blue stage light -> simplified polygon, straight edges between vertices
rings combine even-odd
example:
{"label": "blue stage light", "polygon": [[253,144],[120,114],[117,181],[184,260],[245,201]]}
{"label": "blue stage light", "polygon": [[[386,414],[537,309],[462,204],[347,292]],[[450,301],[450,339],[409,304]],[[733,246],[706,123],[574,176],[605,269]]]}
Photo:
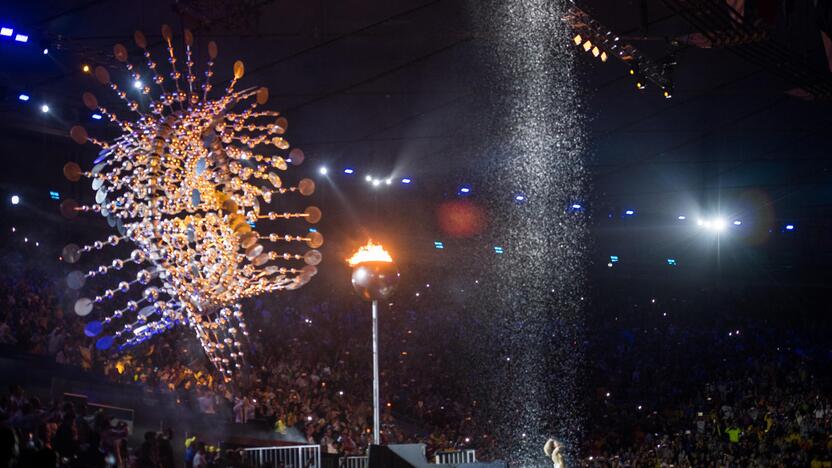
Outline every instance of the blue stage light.
{"label": "blue stage light", "polygon": [[91,115],[91,118],[95,120],[100,120],[102,119],[102,115],[97,113],[95,113]]}
{"label": "blue stage light", "polygon": [[471,192],[471,188],[470,185],[466,185],[468,184],[460,186],[459,191],[458,190],[459,195],[466,195],[470,193]]}
{"label": "blue stage light", "polygon": [[680,215],[676,218],[679,220],[686,220],[686,216],[682,215]]}
{"label": "blue stage light", "polygon": [[794,224],[788,224],[786,225],[785,226],[785,230],[790,231],[794,231],[796,228]]}
{"label": "blue stage light", "polygon": [[499,246],[494,246],[494,250],[496,254],[503,254],[504,252],[503,248]]}
{"label": "blue stage light", "polygon": [[50,111],[50,107],[46,104],[43,104],[40,108],[41,112],[43,113],[47,113]]}
{"label": "blue stage light", "polygon": [[42,52],[44,54],[42,55],[47,55],[49,53],[49,49],[48,48],[44,48]]}
{"label": "blue stage light", "polygon": [[0,36],[11,37],[13,33],[13,28],[3,27],[1,28],[0,29]]}
{"label": "blue stage light", "polygon": [[409,178],[402,178],[401,181],[402,184],[411,184],[412,182],[413,181]]}
{"label": "blue stage light", "polygon": [[514,196],[514,200],[517,202],[522,202],[526,201],[526,197],[524,194],[520,193],[519,193]]}
{"label": "blue stage light", "polygon": [[582,205],[577,203],[575,203],[570,207],[574,210],[580,210],[582,209]]}
{"label": "blue stage light", "polygon": [[309,228],[309,230],[307,231],[312,232],[318,232],[316,228]]}
{"label": "blue stage light", "polygon": [[628,216],[631,216],[635,214],[635,210],[631,209],[626,209],[628,210],[625,210],[624,214]]}
{"label": "blue stage light", "polygon": [[12,195],[10,199],[11,204],[14,205],[18,205],[20,202],[21,201],[20,196],[16,195]]}
{"label": "blue stage light", "polygon": [[668,258],[666,261],[669,266],[677,266],[677,262],[676,260],[672,258]]}
{"label": "blue stage light", "polygon": [[50,191],[49,194],[51,199],[55,200],[59,200],[60,198],[59,192],[54,191]]}
{"label": "blue stage light", "polygon": [[619,261],[619,256],[615,255],[611,255],[610,258],[610,262],[615,263]]}
{"label": "blue stage light", "polygon": [[350,168],[346,168],[342,171],[346,174],[350,174],[348,175],[354,174],[354,169]]}
{"label": "blue stage light", "polygon": [[26,102],[29,101],[30,97],[29,95],[23,93],[18,96],[18,100]]}
{"label": "blue stage light", "polygon": [[18,33],[15,37],[15,41],[19,42],[24,43],[28,42],[28,38],[29,39],[27,35],[19,34]]}
{"label": "blue stage light", "polygon": [[444,245],[443,242],[439,241],[434,241],[434,245],[436,249],[444,249]]}

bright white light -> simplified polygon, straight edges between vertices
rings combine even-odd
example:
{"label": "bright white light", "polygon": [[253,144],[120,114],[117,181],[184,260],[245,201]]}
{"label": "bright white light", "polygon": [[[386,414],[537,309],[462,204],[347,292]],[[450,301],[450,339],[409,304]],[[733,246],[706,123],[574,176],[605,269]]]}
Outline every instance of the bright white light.
{"label": "bright white light", "polygon": [[28,38],[29,39],[27,35],[19,34],[18,33],[15,37],[15,41],[19,42],[24,43],[28,42]]}
{"label": "bright white light", "polygon": [[679,220],[686,220],[686,216],[682,215],[680,215],[676,218]]}
{"label": "bright white light", "polygon": [[391,185],[392,183],[392,179],[389,178],[385,180],[385,184],[387,185]]}
{"label": "bright white light", "polygon": [[134,88],[138,89],[142,89],[143,85],[142,81],[139,80],[135,80],[133,83]]}
{"label": "bright white light", "polygon": [[95,120],[101,120],[102,118],[101,114],[95,113],[91,115],[91,118]]}
{"label": "bright white light", "polygon": [[733,223],[735,226],[739,226],[742,225],[742,221],[740,220],[734,220]]}
{"label": "bright white light", "polygon": [[4,36],[8,37],[12,36],[13,32],[13,29],[11,28],[3,27],[1,28],[0,29],[0,36]]}
{"label": "bright white light", "polygon": [[717,218],[712,222],[713,229],[717,231],[718,232],[724,231],[727,225],[726,219],[722,218]]}
{"label": "bright white light", "polygon": [[49,49],[48,48],[44,48],[43,51],[43,55],[47,55],[49,53]]}
{"label": "bright white light", "polygon": [[629,209],[625,211],[624,214],[630,216],[634,215],[635,211],[631,209]]}
{"label": "bright white light", "polygon": [[698,219],[697,221],[697,225],[701,227],[704,226],[704,222],[705,223],[702,219]]}
{"label": "bright white light", "polygon": [[353,174],[354,172],[355,171],[351,168],[345,168],[343,172],[346,174]]}
{"label": "bright white light", "polygon": [[10,200],[12,205],[18,205],[20,202],[20,197],[17,195],[13,195]]}
{"label": "bright white light", "polygon": [[378,187],[381,183],[381,180],[377,179],[373,179],[372,182],[372,183],[374,187]]}
{"label": "bright white light", "polygon": [[787,224],[785,227],[785,229],[789,231],[793,231],[795,228],[796,227],[792,224]]}
{"label": "bright white light", "polygon": [[323,166],[319,168],[319,173],[322,175],[326,175],[328,173],[328,169],[325,167]]}
{"label": "bright white light", "polygon": [[50,107],[46,104],[43,104],[40,109],[42,113],[47,113],[50,111]]}
{"label": "bright white light", "polygon": [[373,179],[370,175],[366,175],[368,176],[365,176],[365,181],[370,182],[374,181],[373,180]]}
{"label": "bright white light", "polygon": [[572,208],[578,210],[579,210],[583,207],[579,204],[576,203],[572,205]]}
{"label": "bright white light", "polygon": [[413,181],[409,178],[403,178],[402,180],[401,178],[401,183],[404,184],[409,184]]}
{"label": "bright white light", "polygon": [[19,100],[22,101],[26,102],[29,101],[30,97],[26,94],[20,94],[18,97]]}
{"label": "bright white light", "polygon": [[515,200],[518,201],[523,201],[525,200],[525,196],[521,194],[519,194],[515,196]]}

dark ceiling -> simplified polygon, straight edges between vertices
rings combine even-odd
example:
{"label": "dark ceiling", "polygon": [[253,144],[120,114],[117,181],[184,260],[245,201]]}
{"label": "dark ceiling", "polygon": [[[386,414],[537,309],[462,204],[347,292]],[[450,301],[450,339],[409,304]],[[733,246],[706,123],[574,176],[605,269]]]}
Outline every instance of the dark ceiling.
{"label": "dark ceiling", "polygon": [[[482,163],[500,154],[482,154],[478,142],[486,138],[482,80],[494,72],[480,59],[489,31],[478,27],[471,16],[471,3],[458,0],[424,0],[311,2],[190,0],[174,1],[57,1],[4,3],[0,8],[0,20],[31,36],[28,45],[0,40],[0,149],[5,166],[0,182],[4,197],[21,192],[29,209],[25,214],[3,207],[6,218],[26,217],[59,222],[56,203],[47,197],[50,189],[79,199],[93,194],[61,179],[61,167],[68,159],[90,164],[95,152],[70,142],[67,129],[80,121],[94,134],[107,135],[103,123],[91,121],[79,98],[86,89],[105,94],[93,77],[80,71],[83,63],[116,68],[111,46],[121,41],[139,61],[131,32],[143,29],[159,56],[160,24],[192,28],[197,39],[196,53],[202,63],[208,39],[219,43],[217,82],[230,78],[232,61],[242,59],[248,70],[242,84],[269,86],[272,106],[289,116],[289,141],[305,150],[310,159],[305,170],[314,176],[320,164],[330,168],[330,182],[322,182],[319,203],[339,220],[335,239],[360,239],[366,227],[396,226],[412,257],[431,259],[434,238],[442,237],[433,218],[437,203],[455,197],[460,183],[489,184]],[[785,93],[800,86],[775,72],[778,65],[753,62],[730,48],[701,49],[678,44],[674,39],[696,30],[662,0],[634,1],[587,1],[579,6],[656,61],[675,59],[672,99],[665,99],[653,85],[637,91],[625,65],[614,60],[603,63],[575,47],[574,51],[588,126],[588,154],[592,190],[584,200],[594,219],[599,259],[608,253],[621,231],[645,233],[654,228],[667,228],[680,213],[692,217],[720,212],[732,217],[766,219],[764,227],[774,236],[784,222],[798,223],[801,233],[826,238],[829,233],[831,118],[828,101],[798,99]],[[774,18],[772,41],[778,41],[827,79],[820,32],[810,11]],[[383,177],[411,177],[414,183],[373,189],[362,180],[367,173]],[[620,224],[624,208],[635,208],[643,224]],[[41,103],[49,103],[51,112],[43,115],[38,109]],[[32,97],[27,104],[16,99],[22,91]],[[356,168],[354,177],[341,174],[343,167]],[[813,241],[828,257],[830,245]],[[667,245],[685,246],[684,240],[667,241]],[[476,242],[500,242],[483,236]],[[66,233],[55,234],[56,245]]]}

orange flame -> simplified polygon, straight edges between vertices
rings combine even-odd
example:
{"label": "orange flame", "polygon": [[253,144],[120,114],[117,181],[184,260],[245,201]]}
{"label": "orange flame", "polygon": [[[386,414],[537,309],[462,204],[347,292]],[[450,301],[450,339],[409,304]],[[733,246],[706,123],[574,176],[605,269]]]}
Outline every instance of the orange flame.
{"label": "orange flame", "polygon": [[393,261],[391,255],[385,250],[381,244],[374,244],[371,239],[366,245],[362,247],[350,257],[347,261],[350,266],[355,266],[362,263],[369,262],[383,262],[392,263]]}

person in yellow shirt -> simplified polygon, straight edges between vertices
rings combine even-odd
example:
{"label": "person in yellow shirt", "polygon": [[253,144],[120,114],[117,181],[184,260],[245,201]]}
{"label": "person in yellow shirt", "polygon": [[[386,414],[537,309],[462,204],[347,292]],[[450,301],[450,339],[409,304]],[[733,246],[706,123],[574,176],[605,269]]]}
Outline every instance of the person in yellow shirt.
{"label": "person in yellow shirt", "polygon": [[730,424],[724,431],[728,436],[729,442],[734,443],[739,443],[740,438],[742,430],[734,424]]}

